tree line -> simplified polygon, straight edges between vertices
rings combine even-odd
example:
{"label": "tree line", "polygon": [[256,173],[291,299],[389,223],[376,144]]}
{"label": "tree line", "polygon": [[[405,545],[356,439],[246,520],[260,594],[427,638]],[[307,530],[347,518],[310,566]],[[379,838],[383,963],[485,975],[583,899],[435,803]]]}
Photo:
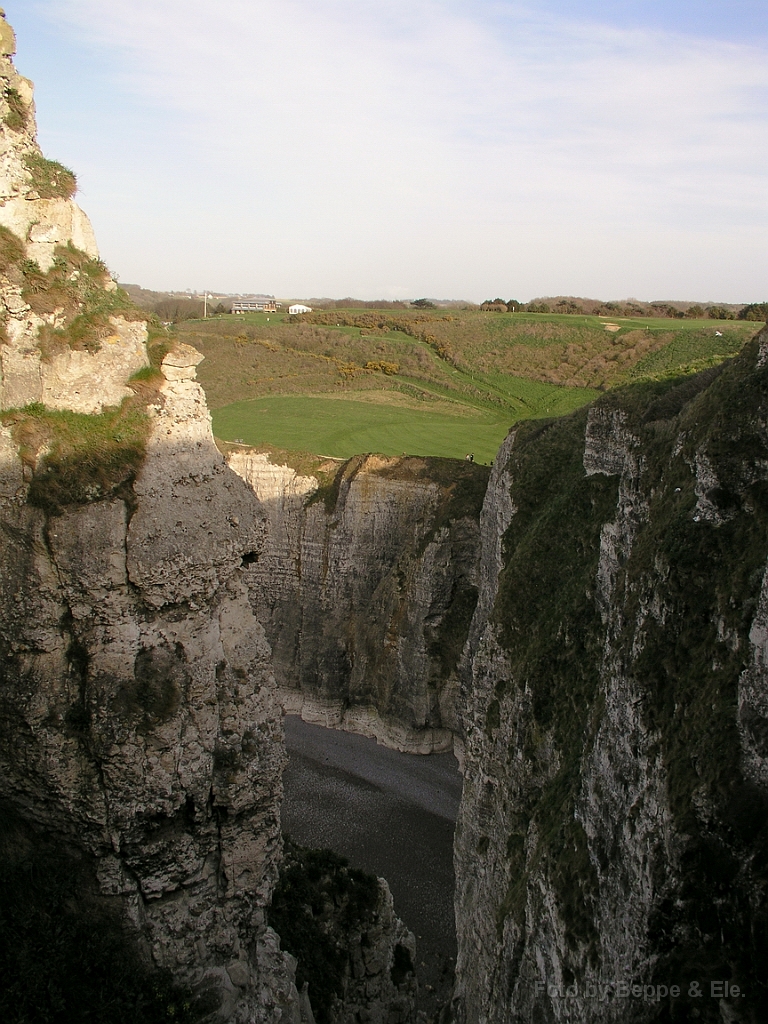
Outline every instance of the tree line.
{"label": "tree line", "polygon": [[623,302],[601,302],[597,300],[582,300],[565,298],[547,301],[537,300],[527,303],[522,303],[515,299],[506,300],[498,298],[485,300],[480,307],[481,311],[496,312],[519,312],[609,316],[620,317],[655,317],[675,319],[700,319],[762,321],[768,320],[768,302],[750,303],[739,308],[716,304],[704,306],[698,303],[677,305],[667,302],[640,303],[634,300]]}

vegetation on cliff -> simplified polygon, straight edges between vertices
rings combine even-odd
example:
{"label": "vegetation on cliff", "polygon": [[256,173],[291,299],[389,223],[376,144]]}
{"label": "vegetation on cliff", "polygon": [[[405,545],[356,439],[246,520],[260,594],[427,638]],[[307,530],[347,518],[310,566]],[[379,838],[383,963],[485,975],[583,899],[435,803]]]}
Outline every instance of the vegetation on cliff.
{"label": "vegetation on cliff", "polygon": [[39,404],[0,413],[0,421],[11,429],[22,459],[31,476],[27,501],[51,514],[60,514],[66,507],[117,496],[133,501],[131,486],[144,460],[150,425],[141,397],[126,399],[119,408],[112,408],[94,416],[63,410],[49,410]]}
{"label": "vegetation on cliff", "polygon": [[[510,676],[499,681],[485,721],[491,741],[514,705],[516,734],[532,779],[526,792],[515,794],[519,821],[508,838],[511,886],[498,902],[499,934],[508,915],[524,928],[528,881],[543,873],[554,887],[571,946],[597,964],[599,876],[616,852],[583,830],[582,778],[603,719],[606,671],[627,677],[638,694],[636,705],[661,766],[676,840],[654,862],[656,901],[652,910],[649,939],[656,959],[652,981],[729,978],[748,994],[741,1008],[762,1020],[768,1011],[768,994],[763,969],[768,951],[768,795],[745,775],[739,731],[739,682],[751,661],[750,637],[768,554],[768,448],[764,425],[768,416],[768,368],[756,365],[759,344],[753,340],[734,360],[693,377],[642,383],[608,393],[595,407],[606,414],[617,413],[638,454],[637,500],[640,504],[631,549],[622,555],[612,589],[611,664],[606,668],[607,625],[595,591],[602,530],[617,517],[618,475],[585,475],[582,462],[586,416],[582,411],[560,421],[521,425],[509,460],[515,514],[504,538],[504,563],[493,617],[511,663]],[[764,757],[764,718],[747,725]],[[715,1005],[699,1007],[702,1020],[720,1019]],[[551,774],[539,773],[544,762],[557,766]],[[667,1006],[659,1021],[677,1018]],[[530,714],[520,717],[521,701]]]}
{"label": "vegetation on cliff", "polygon": [[8,110],[3,120],[5,125],[13,131],[18,132],[27,129],[29,118],[29,111],[18,90],[12,87],[7,87],[4,92],[4,97],[8,106]]}
{"label": "vegetation on cliff", "polygon": [[[24,159],[29,177],[29,185],[38,195],[42,199],[72,199],[77,190],[77,180],[74,172],[60,163],[46,158],[42,154],[33,152],[25,155]],[[13,123],[8,125],[14,130],[19,130],[16,126],[19,122],[21,113],[18,103],[14,102],[9,97],[10,115]]]}
{"label": "vegetation on cliff", "polygon": [[300,989],[308,981],[310,1002],[318,1024],[330,1024],[334,1004],[344,993],[344,981],[350,970],[348,943],[351,935],[360,934],[372,921],[379,899],[378,879],[358,869],[350,868],[346,859],[329,850],[311,850],[299,846],[286,837],[284,859],[268,916],[269,923],[281,937],[281,946],[298,959],[296,982]]}
{"label": "vegetation on cliff", "polygon": [[34,261],[23,259],[19,267],[22,278],[22,296],[34,312],[47,321],[39,330],[38,343],[44,357],[49,357],[66,348],[98,352],[103,340],[115,332],[111,318],[119,316],[126,320],[146,320],[145,314],[133,304],[126,294],[112,284],[110,273],[101,260],[92,258],[69,244],[57,247],[53,265],[44,273]]}
{"label": "vegetation on cliff", "polygon": [[164,379],[159,367],[169,344],[161,331],[151,331],[149,347],[150,365],[134,375],[128,383],[134,393],[117,407],[108,408],[98,414],[84,414],[66,410],[52,410],[39,403],[0,412],[0,422],[10,428],[29,479],[28,502],[51,514],[59,514],[68,507],[117,496],[121,497],[132,506],[134,502],[132,485],[145,459],[147,441],[152,427],[146,406],[158,398],[158,387]]}

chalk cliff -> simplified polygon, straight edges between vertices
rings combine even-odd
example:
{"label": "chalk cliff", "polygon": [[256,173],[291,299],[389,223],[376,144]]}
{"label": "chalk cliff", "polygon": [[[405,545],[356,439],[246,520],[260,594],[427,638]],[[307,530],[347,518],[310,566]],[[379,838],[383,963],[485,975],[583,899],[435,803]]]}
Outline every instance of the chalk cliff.
{"label": "chalk cliff", "polygon": [[[282,702],[309,718],[365,732],[408,751],[444,749],[458,733],[464,750],[464,789],[455,844],[459,953],[453,1015],[460,1024],[684,1021],[760,1024],[768,1018],[768,517],[768,336],[764,331],[733,362],[686,380],[628,387],[563,420],[519,425],[501,448],[487,488],[483,468],[434,460],[358,457],[323,482],[252,453],[220,456],[195,371],[198,354],[180,345],[165,356],[160,376],[143,380],[147,429],[141,461],[118,485],[86,487],[75,501],[46,501],[48,444],[11,417],[0,433],[0,812],[21,833],[85,862],[98,899],[114,902],[147,961],[169,970],[213,1020],[307,1023],[312,1011],[266,917],[281,858]],[[126,306],[99,259],[90,225],[71,197],[75,179],[36,147],[31,85],[13,68],[14,34],[0,15],[0,409],[41,403],[91,414],[116,405],[140,386],[131,376],[148,365],[145,327]],[[338,1020],[411,1020],[413,981],[397,973],[414,950],[382,887],[374,945],[349,950],[348,1005],[336,1008]]]}
{"label": "chalk cliff", "polygon": [[228,469],[213,442],[203,392],[193,379],[197,353],[181,350],[165,360],[166,379],[157,392],[145,465],[135,483],[134,500],[98,500],[51,516],[27,503],[20,464],[6,437],[0,519],[0,646],[2,650],[0,798],[46,836],[90,856],[102,895],[119,896],[127,916],[154,960],[216,1011],[216,1018],[238,1021],[301,1020],[290,963],[263,919],[280,857],[279,807],[284,750],[279,707],[264,634],[252,614],[242,576],[242,556],[260,545],[262,524],[252,492]]}
{"label": "chalk cliff", "polygon": [[768,600],[768,335],[764,332],[729,364],[681,382],[638,386],[608,395],[592,407],[560,421],[520,426],[499,452],[483,510],[480,594],[462,667],[461,719],[466,747],[464,790],[455,840],[456,907],[459,947],[454,1013],[462,1024],[700,1020],[756,1023],[768,1018],[764,967],[768,953],[768,679],[766,675],[766,627]]}
{"label": "chalk cliff", "polygon": [[0,15],[0,328],[0,409],[23,406],[33,402],[92,414],[129,396],[127,378],[147,364],[145,324],[125,301],[100,260],[93,229],[86,215],[72,199],[77,183],[71,171],[44,157],[37,144],[33,84],[17,72],[11,59],[15,51],[15,34]]}
{"label": "chalk cliff", "polygon": [[263,625],[272,648],[274,669],[286,708],[310,721],[370,735],[398,749],[421,753],[451,749],[456,729],[457,666],[477,597],[478,518],[489,471],[482,466],[450,460],[359,456],[344,464],[323,467],[333,480],[321,487],[318,477],[303,475],[258,453],[231,453],[228,465],[252,486],[268,520],[264,547],[246,571],[255,615]]}
{"label": "chalk cliff", "polygon": [[[72,200],[76,179],[66,168],[44,158],[36,143],[32,85],[13,68],[14,35],[0,12],[0,590],[0,913],[12,906],[14,878],[30,899],[29,913],[50,914],[33,876],[40,870],[55,880],[73,872],[78,881],[58,904],[64,919],[87,944],[89,923],[131,966],[115,965],[109,979],[147,970],[146,1004],[123,1007],[138,1020],[163,1019],[313,1024],[312,993],[296,989],[297,961],[285,951],[266,917],[283,856],[279,812],[285,756],[280,703],[268,641],[250,606],[260,600],[248,569],[262,553],[267,517],[249,485],[227,466],[214,441],[204,393],[195,380],[199,352],[165,340],[150,367],[146,324],[101,264],[89,221]],[[386,882],[371,880],[377,895],[364,932],[336,940],[335,962],[348,958],[349,976],[328,1020],[411,1024],[415,1014],[412,936],[396,917]],[[47,1015],[50,1003],[77,1013],[59,994],[63,981],[32,956],[33,985],[14,980],[26,1008],[8,1004],[20,1020]],[[85,416],[63,417],[51,410],[71,410]],[[408,948],[407,970],[397,963]]]}

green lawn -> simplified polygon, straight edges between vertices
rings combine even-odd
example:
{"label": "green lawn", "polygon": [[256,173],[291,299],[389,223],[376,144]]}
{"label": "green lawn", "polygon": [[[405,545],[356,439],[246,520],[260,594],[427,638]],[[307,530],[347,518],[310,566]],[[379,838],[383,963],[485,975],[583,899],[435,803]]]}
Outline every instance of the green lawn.
{"label": "green lawn", "polygon": [[477,462],[490,463],[511,425],[511,415],[502,411],[477,411],[470,415],[456,416],[368,402],[317,397],[316,396],[276,396],[235,403],[212,412],[215,435],[227,441],[239,440],[253,446],[264,444],[340,458],[368,452],[397,456],[402,454],[460,458],[471,452]]}
{"label": "green lawn", "polygon": [[[390,455],[417,454],[459,458],[473,451],[478,462],[490,461],[511,424],[524,419],[562,416],[595,399],[600,392],[635,381],[695,372],[735,354],[762,325],[748,322],[555,314],[488,314],[475,311],[435,311],[427,317],[412,311],[323,311],[297,320],[284,313],[223,317],[178,325],[178,335],[205,354],[197,376],[207,393],[217,435],[225,440],[345,458],[368,451]],[[606,324],[616,324],[619,330],[606,331]]]}
{"label": "green lawn", "polygon": [[496,392],[502,395],[514,407],[518,409],[517,418],[535,418],[564,415],[591,402],[599,396],[600,392],[596,389],[561,386],[500,373],[481,373],[472,378],[489,386]]}

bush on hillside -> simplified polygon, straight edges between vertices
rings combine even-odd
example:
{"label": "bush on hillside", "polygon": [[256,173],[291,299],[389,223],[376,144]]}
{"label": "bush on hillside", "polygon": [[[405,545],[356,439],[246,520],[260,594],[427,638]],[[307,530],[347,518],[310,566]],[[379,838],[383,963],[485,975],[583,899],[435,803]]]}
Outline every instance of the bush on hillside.
{"label": "bush on hillside", "polygon": [[77,191],[77,181],[75,173],[57,161],[50,160],[38,153],[27,153],[24,158],[29,175],[29,185],[43,199],[71,199]]}
{"label": "bush on hillside", "polygon": [[707,307],[706,314],[710,319],[721,320],[733,320],[735,317],[733,311],[723,306],[717,305]]}
{"label": "bush on hillside", "polygon": [[[204,311],[204,302],[196,299],[178,298],[168,298],[160,301],[153,306],[153,312],[162,322],[175,323],[193,319],[199,319],[203,317]],[[221,312],[225,311],[222,305]]]}

